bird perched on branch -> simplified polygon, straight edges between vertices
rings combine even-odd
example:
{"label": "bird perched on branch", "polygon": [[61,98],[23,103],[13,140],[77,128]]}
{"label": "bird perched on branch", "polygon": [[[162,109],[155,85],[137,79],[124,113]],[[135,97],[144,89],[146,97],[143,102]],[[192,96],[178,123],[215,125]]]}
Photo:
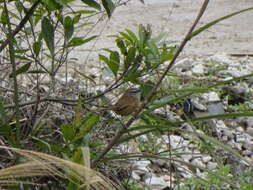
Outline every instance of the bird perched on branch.
{"label": "bird perched on branch", "polygon": [[112,105],[110,109],[116,113],[117,114],[122,116],[126,116],[131,114],[137,110],[140,104],[140,96],[141,92],[139,89],[135,88],[130,88],[126,90],[126,91],[118,100],[114,105]]}

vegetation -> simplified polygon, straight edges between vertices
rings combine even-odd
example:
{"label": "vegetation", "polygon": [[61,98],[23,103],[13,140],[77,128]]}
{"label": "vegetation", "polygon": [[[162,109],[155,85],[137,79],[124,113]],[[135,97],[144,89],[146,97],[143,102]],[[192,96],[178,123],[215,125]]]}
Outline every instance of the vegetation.
{"label": "vegetation", "polygon": [[[136,32],[128,29],[111,36],[115,41],[115,49],[104,48],[97,56],[102,65],[99,79],[92,75],[87,74],[85,69],[86,65],[78,64],[76,60],[71,59],[72,53],[79,48],[86,48],[100,36],[93,31],[95,23],[100,24],[100,18],[106,14],[109,19],[116,8],[125,3],[120,1],[104,0],[99,1],[91,0],[83,0],[79,1],[71,0],[21,0],[9,1],[4,0],[0,3],[1,11],[1,33],[5,40],[1,41],[0,50],[2,54],[1,69],[3,71],[0,75],[2,82],[0,93],[1,97],[0,108],[0,129],[1,157],[0,184],[3,188],[22,189],[29,189],[33,186],[43,189],[106,189],[145,189],[131,180],[126,180],[131,174],[127,167],[121,166],[121,160],[137,158],[156,159],[164,160],[170,163],[176,163],[197,170],[205,171],[207,175],[203,178],[196,176],[185,180],[180,178],[175,180],[178,188],[183,190],[194,189],[239,189],[248,190],[252,189],[248,179],[253,176],[249,172],[253,165],[235,150],[221,142],[215,137],[205,127],[210,119],[219,119],[226,120],[238,117],[253,117],[253,112],[247,107],[248,101],[230,107],[230,112],[200,117],[190,117],[184,114],[182,104],[186,98],[193,97],[208,91],[217,91],[229,99],[233,99],[232,94],[228,94],[222,89],[224,85],[245,80],[253,75],[251,74],[220,82],[210,80],[206,82],[196,80],[186,81],[170,71],[172,67],[187,42],[205,30],[223,20],[253,9],[249,8],[225,16],[196,29],[195,28],[209,1],[205,1],[193,25],[180,45],[176,47],[165,41],[162,34],[156,37],[152,33],[151,26],[140,25]],[[218,170],[211,170],[187,163],[179,158],[182,151],[168,147],[164,148],[159,141],[164,134],[168,136],[175,134],[187,134],[190,142],[193,142],[207,154],[211,155],[220,162]],[[110,105],[108,95],[129,85],[140,87],[142,94],[142,103],[138,110],[131,116],[119,118],[103,111],[104,105]],[[230,166],[222,163],[220,155],[214,153],[220,151],[225,152],[248,164],[249,170],[239,177],[231,175]],[[171,108],[176,107],[184,119],[172,120],[168,119],[168,104]],[[136,147],[134,153],[122,154],[115,147],[128,146],[130,144]],[[208,76],[212,75],[218,70],[226,70],[218,65],[209,69]],[[193,126],[193,131],[182,130],[181,126],[187,123]],[[104,80],[109,75],[110,85],[106,86]],[[107,88],[102,91],[92,89],[102,86]],[[78,35],[79,30],[85,31],[85,35]],[[124,184],[114,178],[124,179]],[[73,71],[76,78],[70,80]],[[163,114],[157,114],[157,110],[161,110]],[[76,10],[75,2],[80,6]],[[82,90],[77,84],[81,82]]]}

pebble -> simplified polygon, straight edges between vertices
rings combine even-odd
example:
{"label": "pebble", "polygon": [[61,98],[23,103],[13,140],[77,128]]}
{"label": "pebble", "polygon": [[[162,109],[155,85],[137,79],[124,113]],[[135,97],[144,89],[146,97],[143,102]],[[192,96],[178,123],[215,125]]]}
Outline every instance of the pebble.
{"label": "pebble", "polygon": [[208,92],[210,93],[205,93],[200,96],[207,102],[215,102],[220,101],[219,95],[215,92]]}
{"label": "pebble", "polygon": [[205,163],[207,163],[212,160],[212,157],[208,155],[203,155],[202,157],[202,161]]}
{"label": "pebble", "polygon": [[207,164],[207,168],[211,170],[215,169],[218,165],[217,163],[213,162],[208,162]]}
{"label": "pebble", "polygon": [[153,190],[161,190],[167,187],[168,185],[168,184],[162,177],[158,177],[154,175],[153,175],[146,177],[144,180],[145,183],[148,187],[149,188]]}

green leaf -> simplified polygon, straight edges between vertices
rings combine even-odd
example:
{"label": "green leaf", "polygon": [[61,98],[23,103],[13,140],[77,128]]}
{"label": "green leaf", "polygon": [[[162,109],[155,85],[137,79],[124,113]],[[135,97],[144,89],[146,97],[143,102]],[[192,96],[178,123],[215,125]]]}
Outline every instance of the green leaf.
{"label": "green leaf", "polygon": [[114,12],[115,7],[114,3],[110,0],[102,0],[103,7],[104,7],[109,18],[111,17],[113,10]]}
{"label": "green leaf", "polygon": [[100,11],[101,9],[101,7],[99,3],[98,3],[94,0],[81,0],[81,1],[91,7],[96,9]]}
{"label": "green leaf", "polygon": [[63,27],[64,25],[64,31],[65,37],[67,40],[68,41],[72,36],[74,32],[74,23],[71,17],[69,16],[68,16],[64,18]]}
{"label": "green leaf", "polygon": [[128,29],[126,29],[126,30],[128,34],[132,40],[133,42],[138,43],[139,43],[139,41],[136,35],[135,34],[135,33]]}
{"label": "green leaf", "polygon": [[90,113],[85,120],[81,127],[78,135],[76,136],[75,141],[80,139],[81,138],[82,138],[90,132],[94,126],[98,123],[100,119],[99,115],[92,113]]}
{"label": "green leaf", "polygon": [[120,35],[126,40],[130,43],[131,43],[135,42],[133,40],[127,33],[123,32],[119,32]]}
{"label": "green leaf", "polygon": [[114,63],[114,75],[116,76],[119,69],[120,61],[120,57],[118,52],[116,51],[112,51],[110,54],[110,61],[113,65]]}
{"label": "green leaf", "polygon": [[50,51],[51,55],[55,54],[54,53],[54,28],[51,22],[47,17],[43,17],[42,22],[42,36],[45,41],[47,46]]}
{"label": "green leaf", "polygon": [[251,8],[248,8],[232,13],[222,17],[211,22],[210,22],[207,24],[201,27],[193,32],[188,36],[187,37],[189,40],[193,37],[197,35],[203,31],[204,31],[210,27],[218,23],[219,22],[229,18],[238,14],[248,11],[253,10],[253,7],[249,7]]}
{"label": "green leaf", "polygon": [[0,20],[2,24],[7,24],[7,16],[5,15],[7,15],[5,10],[3,10],[1,15]]}
{"label": "green leaf", "polygon": [[126,58],[124,62],[124,66],[125,68],[124,67],[125,70],[133,63],[135,59],[136,49],[135,47],[130,47],[128,50]]}
{"label": "green leaf", "polygon": [[73,19],[73,23],[76,24],[79,22],[81,15],[82,14],[77,14],[79,15],[75,15]]}
{"label": "green leaf", "polygon": [[0,121],[1,123],[0,124],[3,124],[7,122],[8,121],[7,117],[3,104],[3,103],[0,99]]}
{"label": "green leaf", "polygon": [[38,138],[33,136],[32,138],[35,142],[36,145],[40,148],[46,151],[50,151],[51,152],[52,151],[51,148],[50,144],[47,142]]}
{"label": "green leaf", "polygon": [[154,41],[150,40],[149,42],[148,40],[148,46],[151,51],[151,53],[152,53],[154,57],[158,57],[160,53],[159,54],[159,50],[157,46]]}
{"label": "green leaf", "polygon": [[91,37],[84,39],[80,37],[74,37],[72,38],[67,46],[68,47],[73,47],[82,45],[89,42],[90,41],[96,38],[98,36],[91,36]]}
{"label": "green leaf", "polygon": [[62,8],[62,5],[58,2],[60,1],[54,0],[43,0],[43,2],[46,6],[49,11],[51,11],[58,10]]}
{"label": "green leaf", "polygon": [[154,86],[155,85],[154,82],[150,81],[148,81],[146,82],[141,84],[140,88],[142,93],[143,98],[144,97],[147,97],[150,93]]}
{"label": "green leaf", "polygon": [[114,63],[115,62],[110,61],[110,59],[109,59],[103,55],[99,54],[99,59],[105,63],[106,63],[109,68],[116,77],[119,67],[119,65]]}
{"label": "green leaf", "polygon": [[117,46],[120,50],[123,55],[127,55],[127,49],[123,40],[119,38],[117,38],[116,41]]}
{"label": "green leaf", "polygon": [[35,52],[36,58],[39,54],[41,49],[42,44],[41,41],[37,41],[35,42],[34,42],[32,46],[33,50],[34,54]]}
{"label": "green leaf", "polygon": [[64,138],[65,138],[66,141],[72,141],[74,139],[75,135],[75,130],[73,126],[69,124],[64,124],[62,125],[61,125],[60,129],[62,133]]}
{"label": "green leaf", "polygon": [[31,65],[31,61],[30,63],[28,63],[22,66],[18,69],[17,68],[16,72],[13,73],[13,71],[10,75],[11,78],[20,74],[27,72]]}

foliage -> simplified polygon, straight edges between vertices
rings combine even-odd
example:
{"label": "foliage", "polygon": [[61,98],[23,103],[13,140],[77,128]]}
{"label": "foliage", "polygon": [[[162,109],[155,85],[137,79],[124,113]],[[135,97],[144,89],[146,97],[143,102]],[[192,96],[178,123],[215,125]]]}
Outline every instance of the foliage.
{"label": "foliage", "polygon": [[219,189],[228,190],[233,190],[238,188],[232,187],[225,182],[225,181],[220,179],[215,176],[218,175],[230,178],[230,180],[236,182],[239,189],[244,190],[252,190],[253,188],[251,184],[249,183],[249,179],[247,179],[251,176],[249,171],[245,171],[243,175],[239,176],[231,176],[230,173],[230,167],[229,165],[225,165],[215,172],[215,175],[209,173],[206,177],[206,180],[203,180],[197,177],[192,177],[188,179],[183,182],[183,186],[182,184],[179,189],[182,190],[191,190],[196,189],[194,190],[202,189],[206,189],[221,190]]}
{"label": "foliage", "polygon": [[[111,0],[81,0],[78,10],[73,9],[72,4],[76,0],[54,0],[20,1],[0,1],[1,14],[0,21],[2,25],[1,31],[6,41],[1,44],[3,59],[4,76],[3,81],[9,84],[8,89],[1,94],[0,109],[0,127],[1,143],[14,147],[18,147],[37,151],[29,151],[18,149],[2,147],[7,155],[3,161],[4,166],[16,160],[19,165],[1,170],[2,184],[18,184],[37,185],[37,176],[56,176],[61,178],[55,188],[79,189],[90,186],[96,189],[112,189],[110,181],[90,168],[90,160],[96,159],[100,151],[106,149],[111,152],[103,156],[100,162],[106,165],[112,160],[138,158],[150,158],[161,159],[171,162],[172,157],[175,162],[194,169],[206,170],[178,159],[182,151],[176,148],[167,147],[162,152],[163,144],[160,140],[162,135],[187,134],[192,144],[196,144],[207,153],[222,150],[230,153],[238,158],[247,162],[238,152],[220,142],[204,129],[208,120],[215,119],[228,119],[238,117],[252,117],[253,113],[249,109],[246,102],[231,107],[234,112],[195,118],[183,118],[182,108],[181,104],[185,98],[198,95],[211,90],[220,91],[224,85],[244,80],[253,74],[247,75],[220,82],[214,81],[209,82],[194,80],[186,81],[171,73],[165,75],[165,82],[152,98],[139,117],[134,117],[131,121],[137,120],[131,127],[124,129],[124,122],[128,121],[129,117],[117,119],[108,117],[92,109],[107,98],[105,94],[120,86],[128,84],[140,86],[144,101],[148,97],[161,78],[161,74],[169,61],[173,60],[178,48],[164,41],[164,34],[153,37],[150,24],[146,26],[140,25],[137,32],[127,29],[111,37],[115,39],[115,45],[117,49],[105,49],[97,56],[105,68],[112,73],[113,83],[103,92],[93,90],[92,94],[87,93],[98,84],[94,77],[86,75],[78,68],[68,65],[71,61],[71,52],[77,48],[89,48],[90,43],[96,40],[99,34],[93,34],[93,28],[96,24],[90,17],[106,14],[110,18],[118,4]],[[235,181],[239,183],[242,190],[251,190],[246,180],[249,174],[236,178],[230,175],[230,166],[222,166],[217,172],[207,170],[206,179],[193,178],[187,179],[181,189],[226,188],[231,189]],[[120,154],[107,145],[118,128],[123,129],[115,143],[117,145],[125,145],[133,140],[138,144],[137,148],[139,152],[135,154]],[[85,89],[85,98],[81,100],[80,90],[70,91],[76,87],[68,79],[69,70],[71,66],[86,84]],[[210,27],[223,20],[252,9],[248,8],[228,15],[202,26],[187,37],[188,41]],[[224,70],[228,67],[210,63],[208,75],[214,74],[219,70]],[[178,109],[180,119],[170,120],[167,107]],[[57,110],[59,116],[70,114],[71,117],[62,121],[50,120]],[[180,128],[185,122],[197,126],[191,131],[185,131]],[[131,181],[127,185],[128,189],[137,190],[143,189]],[[61,70],[65,70],[65,81],[58,80]],[[10,152],[10,149],[26,157],[24,158]],[[79,29],[85,31],[84,35],[78,34]],[[8,51],[4,52],[5,44],[8,44]],[[38,150],[49,154],[38,153]],[[25,179],[21,183],[20,178]],[[105,77],[102,72],[101,78]],[[5,176],[6,172],[10,175]]]}

